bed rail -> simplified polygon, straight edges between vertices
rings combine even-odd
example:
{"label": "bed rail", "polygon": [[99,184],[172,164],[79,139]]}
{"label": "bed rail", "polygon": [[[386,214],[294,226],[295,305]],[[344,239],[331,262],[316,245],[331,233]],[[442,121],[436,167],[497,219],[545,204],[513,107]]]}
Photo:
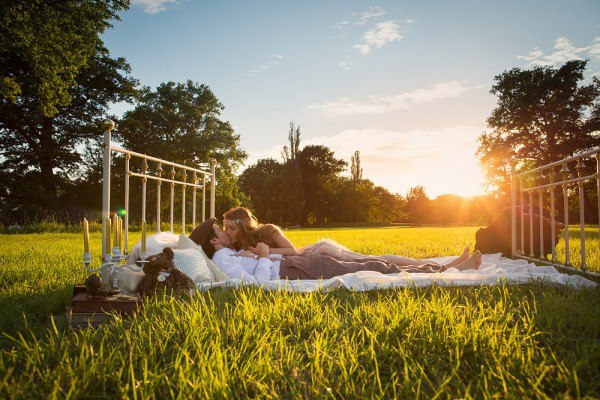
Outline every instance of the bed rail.
{"label": "bed rail", "polygon": [[[597,205],[600,220],[600,147],[543,166],[516,173],[514,162],[511,168],[511,244],[513,257],[555,266],[599,277],[600,273],[588,270],[586,258],[585,208],[584,199],[584,184],[595,181],[596,191],[598,196]],[[579,241],[580,259],[577,265],[572,262],[572,258],[569,228],[569,195],[577,193],[579,208]],[[557,188],[562,191],[565,256],[559,260],[556,254],[556,238],[557,226],[555,205],[555,192]],[[546,257],[550,249],[544,247],[544,237],[546,233],[544,227],[550,225],[551,247],[551,258]],[[535,256],[538,249],[534,245],[534,239],[539,239],[539,256]],[[530,237],[525,238],[525,232],[528,228]],[[595,161],[595,168],[591,168],[591,162]],[[537,226],[538,234],[534,228],[534,221]],[[525,252],[529,244],[529,253]],[[589,169],[596,169],[592,173]],[[538,215],[534,217],[536,211]]]}
{"label": "bed rail", "polygon": [[[202,189],[201,212],[201,221],[206,220],[206,185],[210,182],[209,214],[211,218],[215,216],[216,160],[211,158],[208,165],[204,164],[199,166],[210,167],[210,171],[195,168],[124,149],[111,142],[111,132],[114,127],[114,122],[110,120],[105,120],[102,125],[104,130],[103,161],[102,229],[102,249],[103,261],[101,274],[103,284],[108,284],[109,278],[115,267],[127,256],[129,247],[128,239],[130,179],[133,177],[141,179],[142,191],[141,217],[144,242],[146,221],[146,197],[148,180],[156,181],[157,194],[156,215],[157,232],[161,230],[161,183],[170,184],[170,230],[174,230],[174,216],[175,186],[180,187],[182,204],[181,211],[181,220],[182,232],[185,232],[186,218],[186,189],[190,188],[192,197],[192,224],[197,224],[196,207],[198,190]],[[116,243],[111,248],[111,158],[113,152],[124,154],[125,158],[124,207],[125,211],[123,225],[123,249]],[[141,159],[141,173],[130,170],[130,162],[132,158]],[[88,252],[86,265],[90,271],[90,256]],[[168,177],[163,176],[164,166],[168,169]],[[156,167],[149,171],[149,162],[154,163]],[[115,234],[115,238],[121,234],[120,229],[116,229],[119,233]],[[142,253],[146,252],[143,246]],[[114,212],[112,217],[116,218]]]}

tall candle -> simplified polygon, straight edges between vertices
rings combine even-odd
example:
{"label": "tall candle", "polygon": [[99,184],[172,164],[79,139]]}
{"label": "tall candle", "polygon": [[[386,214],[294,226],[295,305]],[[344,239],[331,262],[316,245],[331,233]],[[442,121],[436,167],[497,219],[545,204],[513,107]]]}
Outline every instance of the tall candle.
{"label": "tall candle", "polygon": [[114,215],[113,213],[113,218],[112,222],[113,224],[113,234],[114,246],[118,246],[118,217],[116,213]]}
{"label": "tall candle", "polygon": [[111,252],[111,225],[111,219],[107,215],[106,220],[106,229],[105,233],[106,249],[105,248],[106,254],[110,254]]}
{"label": "tall candle", "polygon": [[143,219],[141,222],[142,234],[141,245],[141,249],[142,253],[145,253],[146,251],[146,221]]}
{"label": "tall candle", "polygon": [[85,253],[89,253],[90,252],[89,241],[89,228],[87,219],[84,218],[83,221],[84,244],[84,251]]}
{"label": "tall candle", "polygon": [[122,248],[123,243],[123,220],[119,215],[119,235],[118,233],[119,239],[118,244],[119,248]]}

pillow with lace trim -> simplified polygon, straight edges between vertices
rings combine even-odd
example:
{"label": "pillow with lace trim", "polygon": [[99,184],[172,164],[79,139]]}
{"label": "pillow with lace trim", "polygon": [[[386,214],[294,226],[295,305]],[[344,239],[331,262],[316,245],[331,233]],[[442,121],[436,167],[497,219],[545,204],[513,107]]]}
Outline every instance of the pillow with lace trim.
{"label": "pillow with lace trim", "polygon": [[215,277],[208,264],[202,251],[194,248],[187,249],[173,249],[174,256],[173,263],[175,267],[193,280],[195,284],[204,283],[210,283],[215,282]]}
{"label": "pillow with lace trim", "polygon": [[183,233],[179,237],[177,249],[184,249],[195,248],[202,252],[209,267],[213,273],[216,282],[219,282],[229,280],[229,278],[223,271],[219,269],[211,259],[207,257],[205,253],[202,249],[202,246],[197,244],[191,239]]}

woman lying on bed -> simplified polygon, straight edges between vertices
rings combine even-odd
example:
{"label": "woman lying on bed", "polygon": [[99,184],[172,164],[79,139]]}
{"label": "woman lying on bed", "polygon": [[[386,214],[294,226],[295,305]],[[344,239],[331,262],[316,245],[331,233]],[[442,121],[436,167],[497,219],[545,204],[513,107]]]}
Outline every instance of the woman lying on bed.
{"label": "woman lying on bed", "polygon": [[[400,266],[427,264],[437,264],[426,260],[409,258],[396,255],[369,256],[353,252],[332,240],[322,240],[316,243],[297,250],[285,236],[278,226],[271,224],[261,224],[248,208],[238,207],[229,210],[223,214],[223,229],[229,238],[230,246],[237,251],[245,250],[235,255],[239,256],[254,257],[259,255],[256,245],[262,242],[268,246],[271,254],[277,254],[285,256],[300,254],[323,254],[341,261],[383,261]],[[465,248],[463,252],[453,263],[458,264],[469,259],[469,248]]]}
{"label": "woman lying on bed", "polygon": [[257,254],[255,246],[260,242],[267,244],[270,248],[270,252],[274,254],[287,255],[294,255],[298,253],[292,243],[286,238],[281,230],[278,226],[271,224],[261,224],[248,208],[242,207],[237,207],[229,210],[223,214],[223,229],[229,238],[232,247],[236,250],[247,250],[243,254],[247,256],[253,256]]}
{"label": "woman lying on bed", "polygon": [[386,274],[403,272],[414,273],[436,273],[443,272],[451,268],[459,270],[478,269],[481,264],[481,253],[477,251],[465,259],[458,258],[445,265],[441,265],[436,263],[422,262],[409,265],[398,265],[380,258],[366,257],[350,261],[340,260],[325,254],[316,252],[309,252],[281,257],[273,257],[267,244],[260,242],[254,248],[257,252],[257,257],[236,257],[239,253],[231,248],[230,237],[216,225],[214,217],[204,222],[195,228],[190,237],[193,241],[202,246],[204,251],[224,273],[233,278],[256,281],[260,283],[272,280],[287,279],[291,280],[302,279],[328,279],[333,277],[361,271],[374,271]]}

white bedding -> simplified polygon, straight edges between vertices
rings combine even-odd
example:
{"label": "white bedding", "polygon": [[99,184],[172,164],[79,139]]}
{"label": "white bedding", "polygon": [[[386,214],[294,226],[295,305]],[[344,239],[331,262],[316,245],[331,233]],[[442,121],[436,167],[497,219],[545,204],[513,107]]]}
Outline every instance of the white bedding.
{"label": "white bedding", "polygon": [[[503,257],[499,254],[483,254],[483,263],[479,270],[459,271],[453,268],[441,273],[420,274],[416,273],[409,273],[383,274],[372,271],[364,271],[345,275],[325,280],[300,280],[292,281],[280,280],[263,283],[261,287],[268,290],[283,290],[299,292],[311,292],[317,290],[328,290],[344,287],[350,290],[361,291],[376,289],[397,287],[438,285],[439,286],[468,286],[530,283],[536,281],[541,281],[563,285],[576,288],[583,287],[597,287],[596,283],[580,276],[561,273],[555,268],[551,266],[537,266],[524,260],[513,260]],[[230,279],[222,282],[198,284],[198,288],[202,290],[217,286],[226,287],[238,287],[242,285],[259,285],[251,282],[243,282],[239,279]],[[456,257],[438,257],[429,260],[443,263],[447,263]]]}

